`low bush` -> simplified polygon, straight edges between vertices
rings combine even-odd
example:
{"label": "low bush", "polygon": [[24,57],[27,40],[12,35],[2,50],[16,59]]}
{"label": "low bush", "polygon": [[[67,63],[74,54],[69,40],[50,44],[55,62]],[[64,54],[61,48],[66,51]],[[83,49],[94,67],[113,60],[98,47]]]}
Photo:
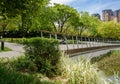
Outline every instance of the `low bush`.
{"label": "low bush", "polygon": [[57,74],[59,74],[59,62],[61,54],[60,53],[59,48],[59,44],[58,40],[43,38],[35,37],[37,38],[32,38],[24,40],[25,48],[26,52],[26,56],[32,61],[36,64],[38,71],[47,75],[48,76],[53,76]]}
{"label": "low bush", "polygon": [[35,63],[32,62],[29,58],[25,56],[20,56],[22,57],[18,57],[17,59],[12,59],[9,63],[12,68],[13,69],[17,71],[28,72],[36,72],[37,71],[37,67],[36,67]]}
{"label": "low bush", "polygon": [[37,72],[35,72],[36,70],[36,65],[30,60],[26,57],[25,56],[21,57],[23,56],[13,59],[9,59],[5,58],[0,59],[0,84],[61,84],[61,82],[57,81],[51,80],[42,74],[41,74]]}

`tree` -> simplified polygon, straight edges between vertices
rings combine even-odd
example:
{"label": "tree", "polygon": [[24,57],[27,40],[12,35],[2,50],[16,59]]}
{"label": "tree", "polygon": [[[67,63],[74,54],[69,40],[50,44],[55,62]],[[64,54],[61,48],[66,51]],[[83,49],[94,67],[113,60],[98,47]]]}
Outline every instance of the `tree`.
{"label": "tree", "polygon": [[54,28],[55,31],[58,32],[62,33],[64,29],[66,24],[72,21],[74,21],[74,19],[78,16],[78,12],[76,10],[69,6],[65,5],[56,4],[52,7],[51,8],[51,14],[50,19],[51,17],[51,23],[53,24]]}
{"label": "tree", "polygon": [[42,8],[46,6],[47,3],[48,5],[49,0],[1,0],[0,5],[0,12],[3,17],[10,17],[8,18],[14,17],[20,15],[21,17],[21,29],[19,29],[23,32],[21,33],[26,33],[33,23],[32,24],[32,19],[40,14]]}
{"label": "tree", "polygon": [[104,22],[100,25],[98,29],[98,33],[103,37],[106,38],[119,39],[120,39],[120,24],[118,23],[116,23],[112,21],[108,22]]}
{"label": "tree", "polygon": [[78,22],[76,22],[77,26],[76,27],[78,28],[79,32],[79,36],[80,36],[84,33],[86,32],[90,34],[88,35],[87,36],[91,35],[89,36],[96,36],[97,34],[97,27],[99,23],[100,25],[100,20],[97,20],[99,19],[88,14],[90,13],[87,12],[80,12],[79,18],[80,17]]}
{"label": "tree", "polygon": [[88,13],[89,12],[80,12],[79,14],[79,18],[76,20],[77,21],[73,23],[75,27],[75,30],[79,31],[78,34],[80,37],[84,31],[89,29],[90,25],[90,17]]}
{"label": "tree", "polygon": [[103,21],[100,21],[97,17],[91,16],[91,20],[90,18],[91,22],[91,27],[89,28],[90,36],[98,36],[98,33],[97,29],[102,22]]}

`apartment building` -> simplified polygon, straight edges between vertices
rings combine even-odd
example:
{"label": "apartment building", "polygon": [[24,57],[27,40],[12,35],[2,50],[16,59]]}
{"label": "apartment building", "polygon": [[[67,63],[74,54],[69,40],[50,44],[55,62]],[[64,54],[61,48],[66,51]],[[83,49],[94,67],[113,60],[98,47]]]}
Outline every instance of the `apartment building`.
{"label": "apartment building", "polygon": [[114,12],[110,9],[106,9],[108,10],[103,10],[102,13],[102,20],[107,22],[108,21],[114,20]]}
{"label": "apartment building", "polygon": [[114,13],[114,21],[116,22],[120,22],[120,8],[119,10],[115,10]]}

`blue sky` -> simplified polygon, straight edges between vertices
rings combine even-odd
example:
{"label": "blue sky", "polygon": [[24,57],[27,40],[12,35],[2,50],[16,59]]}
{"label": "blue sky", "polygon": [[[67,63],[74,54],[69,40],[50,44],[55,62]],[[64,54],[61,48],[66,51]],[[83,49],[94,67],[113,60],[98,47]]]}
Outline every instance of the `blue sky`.
{"label": "blue sky", "polygon": [[51,3],[56,3],[65,4],[75,8],[76,9],[80,12],[81,11],[88,11],[90,14],[97,13],[101,14],[102,12],[102,10],[107,9],[112,9],[113,11],[116,10],[120,9],[120,0],[51,0]]}

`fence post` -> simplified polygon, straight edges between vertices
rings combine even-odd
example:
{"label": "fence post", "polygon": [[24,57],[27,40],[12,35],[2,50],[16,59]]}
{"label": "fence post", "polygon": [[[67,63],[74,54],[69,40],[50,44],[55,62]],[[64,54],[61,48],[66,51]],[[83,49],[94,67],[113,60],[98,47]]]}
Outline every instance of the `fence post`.
{"label": "fence post", "polygon": [[103,41],[103,45],[102,46],[106,45],[105,44],[104,42],[104,38],[102,39]]}
{"label": "fence post", "polygon": [[73,49],[75,48],[74,45],[74,37],[72,35],[72,39]]}
{"label": "fence post", "polygon": [[66,40],[66,44],[67,50],[69,49],[68,44],[67,37],[65,35],[64,39]]}
{"label": "fence post", "polygon": [[91,38],[89,37],[88,36],[88,40],[89,44],[88,42],[89,47],[91,47],[91,40],[90,42]]}
{"label": "fence post", "polygon": [[93,37],[93,47],[95,47],[97,43],[97,38]]}
{"label": "fence post", "polygon": [[57,34],[55,34],[55,39],[57,39]]}
{"label": "fence post", "polygon": [[43,32],[41,30],[41,37],[43,37]]}
{"label": "fence post", "polygon": [[51,33],[50,35],[50,40],[51,38]]}
{"label": "fence post", "polygon": [[78,36],[76,36],[76,38],[77,48],[79,48],[78,41]]}
{"label": "fence post", "polygon": [[81,48],[83,48],[83,44],[82,37],[81,35]]}

